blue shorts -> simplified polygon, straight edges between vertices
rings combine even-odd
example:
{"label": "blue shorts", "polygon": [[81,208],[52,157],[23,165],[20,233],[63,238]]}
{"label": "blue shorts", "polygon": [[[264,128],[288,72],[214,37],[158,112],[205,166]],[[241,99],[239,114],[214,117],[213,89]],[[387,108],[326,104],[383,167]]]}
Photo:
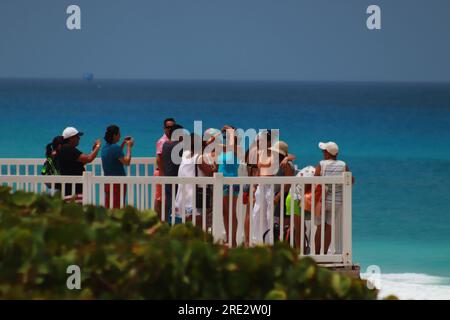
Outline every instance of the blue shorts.
{"label": "blue shorts", "polygon": [[[182,222],[182,218],[178,216],[175,216],[175,224],[174,222],[175,226],[177,224],[181,224]],[[172,216],[170,213],[169,218],[168,222],[170,226],[171,224],[172,226]]]}
{"label": "blue shorts", "polygon": [[[240,189],[240,185],[238,185],[234,184],[232,189],[233,195],[234,196],[238,196],[239,194]],[[223,195],[225,196],[229,196],[230,192],[230,185],[224,185],[223,188]]]}

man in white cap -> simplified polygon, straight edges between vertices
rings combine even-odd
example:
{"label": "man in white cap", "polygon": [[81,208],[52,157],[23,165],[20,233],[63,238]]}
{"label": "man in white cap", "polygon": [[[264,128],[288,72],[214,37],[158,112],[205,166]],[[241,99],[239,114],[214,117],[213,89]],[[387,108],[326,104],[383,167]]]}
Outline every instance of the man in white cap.
{"label": "man in white cap", "polygon": [[[95,141],[92,152],[89,154],[85,154],[76,148],[79,144],[80,138],[83,134],[83,132],[79,132],[75,127],[66,127],[62,133],[63,139],[63,144],[59,152],[58,157],[60,168],[60,175],[78,176],[82,175],[84,171],[84,165],[92,162],[96,158],[101,146],[101,140],[99,139]],[[72,196],[73,194],[71,184],[66,184],[65,191],[65,196]],[[76,184],[75,189],[75,194],[82,194],[82,184]]]}
{"label": "man in white cap", "polygon": [[[339,148],[335,142],[329,141],[331,142],[320,142],[318,146],[323,152],[324,159],[316,166],[315,172],[315,176],[342,176],[345,172],[350,171],[345,162],[337,159]],[[342,214],[343,190],[341,185],[336,185],[335,190],[335,248],[337,253],[342,253]],[[325,193],[325,239],[324,253],[327,254],[331,241],[331,223],[332,201],[332,188],[330,187]],[[315,235],[315,246],[316,254],[320,254],[321,244],[321,229],[322,217],[315,215],[314,221],[317,228]]]}

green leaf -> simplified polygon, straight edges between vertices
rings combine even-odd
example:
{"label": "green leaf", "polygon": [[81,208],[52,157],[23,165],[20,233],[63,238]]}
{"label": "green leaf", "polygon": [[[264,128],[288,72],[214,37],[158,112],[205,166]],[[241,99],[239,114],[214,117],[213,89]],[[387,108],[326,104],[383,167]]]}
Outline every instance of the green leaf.
{"label": "green leaf", "polygon": [[283,290],[275,289],[268,292],[268,293],[265,298],[267,300],[285,300],[287,299],[287,295],[285,291]]}
{"label": "green leaf", "polygon": [[20,207],[27,207],[31,205],[36,199],[36,195],[32,193],[27,193],[22,191],[18,191],[14,193],[13,193],[11,199],[12,197],[12,202],[16,205]]}

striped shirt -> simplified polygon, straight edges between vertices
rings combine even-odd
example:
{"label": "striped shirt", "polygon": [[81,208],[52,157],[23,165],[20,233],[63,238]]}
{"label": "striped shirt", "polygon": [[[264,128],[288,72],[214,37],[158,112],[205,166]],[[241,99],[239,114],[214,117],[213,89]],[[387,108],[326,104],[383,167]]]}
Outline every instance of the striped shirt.
{"label": "striped shirt", "polygon": [[[320,162],[321,172],[321,176],[342,176],[346,169],[346,163],[342,161],[338,160],[322,160]],[[343,186],[338,184],[335,189],[335,198],[336,204],[342,204],[343,200]],[[328,203],[332,203],[332,188],[331,186],[327,188],[325,200]]]}

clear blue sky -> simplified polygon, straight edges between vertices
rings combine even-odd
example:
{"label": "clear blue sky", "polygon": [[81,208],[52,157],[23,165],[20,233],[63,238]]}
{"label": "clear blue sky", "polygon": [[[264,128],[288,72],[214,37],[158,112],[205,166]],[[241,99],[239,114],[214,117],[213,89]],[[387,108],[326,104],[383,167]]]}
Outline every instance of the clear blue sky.
{"label": "clear blue sky", "polygon": [[[97,0],[0,0],[0,78],[41,78],[80,78],[85,71],[92,71],[97,78],[196,79],[352,81],[450,81],[450,1],[446,0],[338,0]],[[78,4],[82,11],[82,31],[68,31],[66,27],[66,7],[71,4]],[[369,31],[366,27],[366,7],[371,4],[378,4],[382,10],[382,31]]]}

